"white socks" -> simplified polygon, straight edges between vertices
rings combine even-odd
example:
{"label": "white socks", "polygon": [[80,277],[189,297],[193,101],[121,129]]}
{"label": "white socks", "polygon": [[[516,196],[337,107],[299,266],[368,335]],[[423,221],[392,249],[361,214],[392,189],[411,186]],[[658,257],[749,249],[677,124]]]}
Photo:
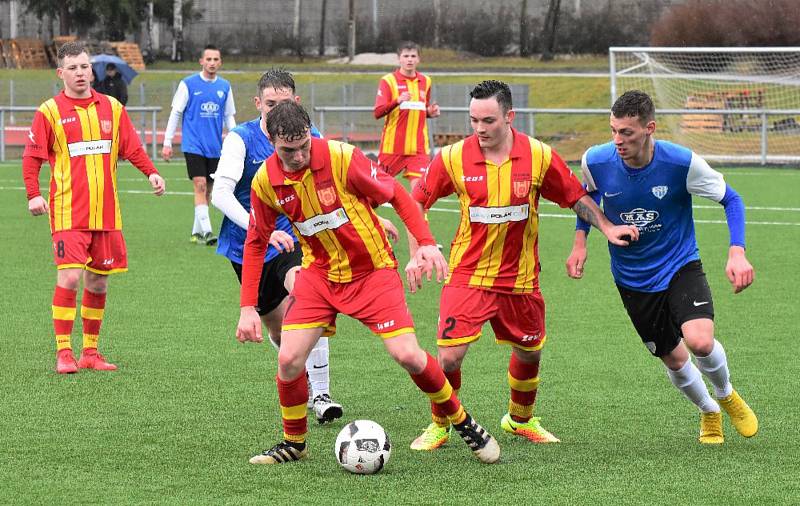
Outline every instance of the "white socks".
{"label": "white socks", "polygon": [[[313,400],[316,396],[324,394],[330,394],[329,387],[329,352],[328,337],[320,337],[317,343],[310,353],[305,364],[311,391],[309,401]],[[277,352],[279,347],[270,334],[269,341]]]}
{"label": "white socks", "polygon": [[193,234],[197,233],[204,234],[212,232],[212,228],[208,210],[208,205],[205,204],[195,205],[195,218],[193,228]]}
{"label": "white socks", "polygon": [[716,398],[725,398],[732,394],[733,388],[730,382],[730,378],[726,355],[723,346],[715,339],[711,353],[705,357],[695,356],[698,368],[709,380],[713,386],[714,392]]}
{"label": "white socks", "polygon": [[329,394],[329,352],[328,337],[320,337],[317,343],[310,353],[305,365],[312,390],[312,399],[318,395],[325,394]]}
{"label": "white socks", "polygon": [[701,412],[719,412],[720,408],[716,401],[712,399],[703,380],[699,370],[689,358],[682,368],[676,371],[667,368],[667,373],[673,385],[677,388],[694,404],[699,408]]}

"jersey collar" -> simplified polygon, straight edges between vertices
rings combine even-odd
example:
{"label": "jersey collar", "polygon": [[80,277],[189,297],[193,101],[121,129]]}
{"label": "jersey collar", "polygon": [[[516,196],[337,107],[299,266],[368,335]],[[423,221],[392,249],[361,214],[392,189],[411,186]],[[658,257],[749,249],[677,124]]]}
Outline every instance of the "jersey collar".
{"label": "jersey collar", "polygon": [[284,170],[282,163],[276,152],[269,159],[267,165],[267,169],[270,182],[273,187],[296,185],[302,183],[311,173],[322,169],[325,165],[325,155],[327,151],[327,141],[316,137],[311,137],[311,154],[309,166],[303,173],[301,177],[296,179],[290,178]]}
{"label": "jersey collar", "polygon": [[415,71],[415,75],[413,77],[409,77],[402,74],[400,69],[399,68],[394,72],[396,80],[400,81],[401,80],[419,80],[420,78],[420,73],[417,71]]}
{"label": "jersey collar", "polygon": [[[530,152],[530,145],[525,134],[519,132],[512,127],[513,142],[511,151],[508,158],[511,160],[523,157]],[[473,134],[465,140],[464,148],[471,156],[467,159],[471,159],[473,164],[485,164],[487,161],[480,148],[477,136]]]}

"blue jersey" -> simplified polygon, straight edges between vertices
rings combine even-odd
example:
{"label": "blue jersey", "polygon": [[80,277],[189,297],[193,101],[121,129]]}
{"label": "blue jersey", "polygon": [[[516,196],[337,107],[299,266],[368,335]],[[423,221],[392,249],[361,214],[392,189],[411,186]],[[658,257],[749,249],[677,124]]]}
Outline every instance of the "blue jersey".
{"label": "blue jersey", "polygon": [[625,166],[613,143],[591,147],[584,155],[582,165],[584,183],[589,191],[601,196],[605,215],[616,225],[627,224],[636,225],[640,233],[640,239],[625,248],[609,244],[612,274],[617,284],[629,289],[646,292],[666,291],[675,273],[688,262],[699,259],[692,212],[692,194],[702,196],[720,202],[725,194],[726,186],[721,174],[711,169],[704,160],[685,147],[661,140],[655,142],[653,158],[646,167],[635,169]]}
{"label": "blue jersey", "polygon": [[[243,172],[234,190],[234,196],[247,211],[251,211],[251,186],[253,178],[265,160],[274,153],[274,147],[260,127],[260,117],[238,125],[231,132],[241,137],[246,149],[245,154]],[[236,263],[243,263],[243,249],[247,231],[240,227],[226,216],[223,220],[220,230],[218,242],[217,253],[226,257]],[[298,241],[286,216],[280,215],[276,223],[276,230],[281,230],[291,235],[296,243]],[[265,262],[269,261],[281,253],[270,244],[265,255]],[[318,138],[322,137],[316,127],[312,126],[311,135]]]}
{"label": "blue jersey", "polygon": [[188,87],[188,102],[183,112],[181,148],[183,152],[195,154],[210,158],[220,158],[225,109],[226,104],[231,88],[229,82],[218,76],[213,82],[204,80],[199,73],[183,79],[183,83]]}

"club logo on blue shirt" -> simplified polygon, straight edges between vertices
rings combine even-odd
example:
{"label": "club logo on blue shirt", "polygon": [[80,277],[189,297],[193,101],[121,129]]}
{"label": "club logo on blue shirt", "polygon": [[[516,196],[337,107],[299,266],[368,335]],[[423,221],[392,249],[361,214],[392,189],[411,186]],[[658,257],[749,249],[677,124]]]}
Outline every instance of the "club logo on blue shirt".
{"label": "club logo on blue shirt", "polygon": [[651,193],[652,191],[653,195],[659,199],[663,199],[663,197],[667,195],[668,190],[668,186],[656,186],[651,188]]}
{"label": "club logo on blue shirt", "polygon": [[642,208],[636,208],[629,211],[620,213],[621,220],[627,224],[635,225],[641,229],[645,227],[658,219],[659,213],[654,210],[646,210]]}
{"label": "club logo on blue shirt", "polygon": [[209,101],[203,103],[200,105],[201,115],[202,116],[216,115],[219,109],[219,104]]}
{"label": "club logo on blue shirt", "polygon": [[224,92],[220,90],[217,90],[217,95],[220,99],[223,98],[224,94]]}

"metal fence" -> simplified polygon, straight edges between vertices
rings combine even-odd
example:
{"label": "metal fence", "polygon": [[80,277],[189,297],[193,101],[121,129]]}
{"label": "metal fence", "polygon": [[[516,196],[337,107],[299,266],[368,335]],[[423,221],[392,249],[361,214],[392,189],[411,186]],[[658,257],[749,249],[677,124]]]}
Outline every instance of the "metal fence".
{"label": "metal fence", "polygon": [[[697,153],[710,161],[747,162],[762,164],[775,163],[800,162],[800,153],[778,154],[770,154],[768,138],[770,116],[789,116],[800,115],[800,109],[706,109],[702,110],[692,109],[658,109],[655,114],[666,116],[701,115],[717,114],[722,116],[747,114],[760,116],[759,145],[759,152],[748,155],[718,155]],[[353,135],[352,123],[349,119],[355,114],[372,113],[372,106],[318,106],[313,109],[318,115],[318,128],[323,132],[334,132],[344,140],[349,141]],[[560,115],[574,116],[583,115],[596,115],[609,117],[610,111],[605,109],[545,108],[514,108],[517,116],[516,126],[519,130],[535,138],[537,127],[537,116]],[[466,123],[464,128],[458,132],[443,130],[441,124],[435,121],[429,122],[429,134],[432,147],[435,135],[442,133],[461,133],[466,136],[471,130],[469,122],[468,107],[440,107],[442,114],[452,116],[459,112]],[[339,115],[338,122],[332,122],[328,117],[331,113]],[[586,143],[585,148],[589,147],[592,143]],[[667,132],[665,139],[670,137]]]}
{"label": "metal fence", "polygon": [[[150,107],[132,106],[126,108],[129,113],[141,113],[141,120],[138,131],[142,144],[147,151],[148,139],[151,149],[151,155],[154,160],[157,156],[158,137],[157,134],[157,115],[161,111],[162,107]],[[39,108],[35,106],[0,106],[0,161],[6,161],[6,114],[23,113],[33,113]],[[147,130],[145,118],[149,115],[150,119],[150,130]]]}

